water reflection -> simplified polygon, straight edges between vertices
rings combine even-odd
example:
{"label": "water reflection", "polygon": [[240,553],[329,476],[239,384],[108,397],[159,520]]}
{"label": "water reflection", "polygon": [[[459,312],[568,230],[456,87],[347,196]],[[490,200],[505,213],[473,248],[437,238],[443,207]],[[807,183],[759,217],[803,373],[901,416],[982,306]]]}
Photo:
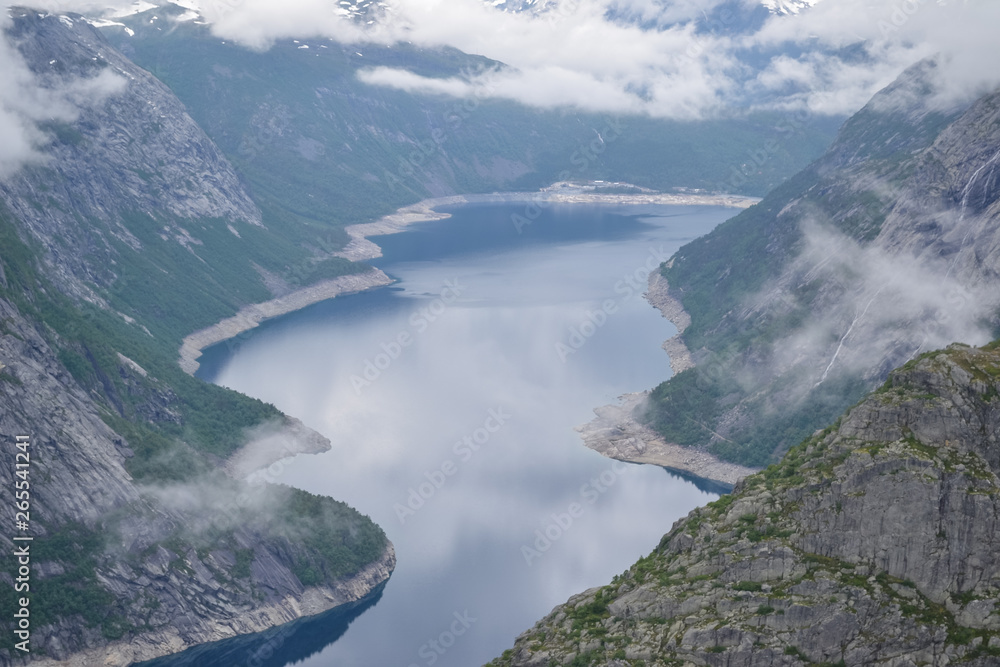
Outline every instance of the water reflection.
{"label": "water reflection", "polygon": [[236,637],[226,640],[198,646],[176,655],[135,664],[135,667],[218,667],[242,665],[249,667],[281,667],[288,664],[307,659],[338,639],[345,633],[352,622],[381,599],[384,585],[361,600],[312,617],[307,617],[264,632]]}
{"label": "water reflection", "polygon": [[[273,403],[333,440],[330,453],[285,461],[268,472],[277,481],[344,500],[382,525],[397,548],[398,565],[380,603],[355,621],[344,636],[300,665],[353,667],[481,665],[510,646],[515,636],[572,594],[605,582],[651,550],[678,517],[714,498],[720,489],[702,488],[654,467],[617,464],[584,448],[572,427],[590,419],[592,409],[626,392],[650,388],[668,376],[668,360],[659,345],[676,330],[640,297],[648,271],[683,243],[708,231],[731,213],[721,209],[648,208],[644,209],[558,208],[547,210],[519,235],[510,224],[511,206],[456,208],[454,218],[386,239],[386,257],[378,264],[401,282],[393,289],[336,299],[265,325],[231,354],[225,349],[206,356],[203,371],[220,383]],[[290,647],[279,651],[289,663],[303,658]]]}

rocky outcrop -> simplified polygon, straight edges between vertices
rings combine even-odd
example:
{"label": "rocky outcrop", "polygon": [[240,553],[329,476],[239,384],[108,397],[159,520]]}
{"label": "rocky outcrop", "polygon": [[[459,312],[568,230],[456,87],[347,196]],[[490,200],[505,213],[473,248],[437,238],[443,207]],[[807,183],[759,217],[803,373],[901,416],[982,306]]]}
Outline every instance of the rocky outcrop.
{"label": "rocky outcrop", "polygon": [[[140,501],[140,496],[123,465],[132,453],[125,442],[105,424],[91,398],[78,387],[46,341],[10,302],[0,298],[0,360],[4,364],[0,376],[0,438],[6,447],[13,447],[17,435],[31,437],[31,476],[37,482],[31,485],[32,513],[42,525],[76,521],[91,524],[115,508]],[[13,484],[0,484],[0,503],[13,508]],[[0,537],[0,544],[5,551],[12,545],[5,531]],[[58,479],[58,484],[37,483],[45,478]]]}
{"label": "rocky outcrop", "polygon": [[[262,630],[364,598],[388,579],[396,561],[392,545],[384,540],[380,556],[329,583],[304,585],[299,577],[302,564],[316,565],[316,553],[281,530],[282,521],[295,519],[295,514],[275,514],[289,505],[287,489],[264,484],[244,485],[216,477],[138,484],[125,468],[134,455],[129,442],[105,424],[102,408],[73,380],[44,336],[7,300],[0,298],[0,439],[11,452],[17,436],[29,436],[30,521],[27,529],[16,534],[34,537],[31,582],[32,656],[45,657],[38,664],[123,665],[182,650],[193,645]],[[258,434],[263,438],[313,449],[330,443],[293,420],[276,431]],[[60,589],[71,590],[97,608],[73,606],[66,616],[57,613]],[[336,515],[344,530],[356,530],[358,521],[345,507]],[[12,509],[14,484],[0,484],[0,502]],[[242,457],[231,461],[231,467],[243,472],[263,462]],[[0,572],[4,596],[14,585],[10,568]],[[0,535],[0,547],[8,554],[15,548],[10,532]],[[11,665],[16,652],[0,649],[0,665]],[[122,356],[122,370],[139,373],[138,365]],[[63,546],[47,546],[52,538]],[[178,466],[189,462],[177,457]]]}
{"label": "rocky outcrop", "polygon": [[886,384],[844,415],[839,422],[790,451],[781,462],[740,482],[734,492],[678,521],[653,552],[608,585],[573,597],[516,640],[515,647],[490,664],[516,666],[560,664],[616,665],[760,665],[995,665],[1000,658],[1000,505],[1000,345],[984,349],[958,346],[924,355],[892,374]]}
{"label": "rocky outcrop", "polygon": [[[40,87],[65,92],[73,111],[50,128],[51,138],[43,164],[27,167],[0,182],[0,195],[34,240],[42,246],[49,274],[69,293],[94,299],[93,286],[109,287],[117,278],[114,267],[121,252],[141,251],[148,243],[168,242],[196,248],[201,242],[190,235],[178,220],[212,220],[224,230],[229,223],[235,236],[242,225],[261,226],[263,217],[230,164],[165,85],[110,47],[96,30],[79,15],[57,17],[19,8],[8,31]],[[137,215],[161,221],[153,234],[130,219]]]}
{"label": "rocky outcrop", "polygon": [[[50,122],[41,128],[43,158],[0,180],[0,438],[11,462],[17,435],[30,440],[30,486],[30,519],[16,537],[31,537],[30,590],[15,592],[9,556],[0,572],[0,608],[13,609],[21,592],[31,599],[31,654],[14,649],[12,615],[1,621],[0,666],[42,660],[52,664],[126,664],[242,633],[254,632],[365,598],[384,584],[396,562],[393,549],[380,528],[345,504],[278,485],[245,483],[234,478],[274,459],[247,448],[225,460],[246,438],[296,452],[328,449],[328,441],[270,406],[184,376],[172,363],[183,332],[268,296],[256,265],[296,274],[299,283],[352,270],[346,263],[294,265],[311,251],[282,239],[262,224],[262,216],[231,165],[163,84],[116,52],[80,17],[14,9],[4,27],[41,96],[56,101]],[[276,306],[299,307],[306,301],[369,285],[349,275],[287,297]],[[13,527],[14,483],[12,477],[0,485],[0,497]],[[3,553],[12,554],[12,531],[0,536]],[[266,307],[250,311],[263,318],[275,313]]]}
{"label": "rocky outcrop", "polygon": [[603,406],[594,410],[596,418],[586,424],[576,428],[586,446],[610,458],[628,462],[656,465],[678,473],[693,475],[698,478],[730,487],[746,476],[755,473],[755,469],[723,461],[704,451],[670,443],[652,429],[637,419],[636,414],[641,414],[648,397],[648,393],[634,393],[623,396],[620,404]]}

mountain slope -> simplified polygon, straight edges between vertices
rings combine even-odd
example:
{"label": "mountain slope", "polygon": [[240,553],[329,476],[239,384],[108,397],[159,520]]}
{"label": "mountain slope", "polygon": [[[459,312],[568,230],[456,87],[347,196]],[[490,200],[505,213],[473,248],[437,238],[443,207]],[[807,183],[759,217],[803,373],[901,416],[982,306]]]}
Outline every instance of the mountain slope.
{"label": "mountain slope", "polygon": [[129,318],[141,319],[154,335],[179,341],[185,335],[235,313],[241,306],[269,299],[278,291],[339,275],[371,270],[332,256],[334,247],[319,247],[332,230],[328,224],[313,230],[312,244],[288,239],[258,207],[242,178],[167,87],[112,48],[97,31],[79,16],[43,16],[27,10],[15,11],[9,34],[41,88],[96,88],[104,93],[85,95],[75,120],[52,125],[44,163],[28,166],[0,183],[0,194],[31,238],[42,246],[47,273],[63,291],[88,301],[105,303]]}
{"label": "mountain slope", "polygon": [[[184,333],[272,294],[263,277],[296,262],[303,280],[330,268],[317,253],[276,236],[230,163],[185,112],[182,104],[160,83],[119,55],[84,21],[15,10],[9,35],[41,87],[77,94],[77,109],[44,129],[52,136],[45,160],[0,180],[0,432],[6,459],[13,464],[18,436],[27,436],[31,464],[18,470],[18,502],[30,508],[15,537],[30,537],[30,581],[14,581],[19,566],[11,533],[0,536],[5,556],[0,574],[1,607],[12,612],[29,599],[32,662],[88,659],[103,664],[125,664],[241,633],[255,632],[376,593],[396,563],[393,548],[378,525],[342,503],[273,484],[248,485],[225,477],[219,464],[248,441],[260,437],[278,438],[290,451],[323,449],[327,441],[264,403],[194,379],[176,367],[176,352]],[[0,665],[22,664],[13,615],[4,619]],[[14,527],[15,485],[11,479],[0,486],[0,498]],[[336,270],[365,270],[337,259]]]}
{"label": "mountain slope", "polygon": [[[253,52],[214,37],[208,26],[170,22],[170,16],[157,11],[158,22],[149,23],[149,13],[124,19],[132,35],[119,26],[103,30],[121,51],[169,85],[197,121],[250,182],[255,197],[273,216],[296,222],[281,228],[294,239],[319,221],[348,224],[376,218],[425,197],[503,190],[531,190],[565,179],[625,181],[656,189],[686,187],[760,195],[821,153],[841,120],[781,113],[738,114],[695,122],[672,121],[638,116],[616,117],[573,110],[546,111],[488,97],[455,98],[419,88],[405,92],[379,83],[379,72],[403,68],[417,75],[443,81],[466,80],[507,65],[450,49],[422,49],[403,43],[387,47],[374,44],[344,45],[326,39],[280,40],[267,52]],[[759,165],[752,157],[773,140],[773,149]]]}
{"label": "mountain slope", "polygon": [[849,411],[836,424],[791,450],[781,462],[740,482],[734,492],[678,521],[653,552],[607,586],[575,596],[517,639],[515,647],[491,665],[789,665],[994,665],[1000,657],[1000,544],[1000,454],[1000,344],[981,349],[959,346],[923,355],[892,374],[886,384]]}
{"label": "mountain slope", "polygon": [[966,109],[939,109],[929,104],[932,61],[913,67],[845,124],[828,154],[775,190],[755,206],[680,250],[661,271],[693,322],[682,336],[698,365],[656,388],[646,417],[668,441],[707,447],[726,459],[761,466],[830,420],[885,378],[889,370],[922,352],[957,340],[981,345],[997,332],[1000,259],[994,167],[1000,147],[996,94],[987,96]]}

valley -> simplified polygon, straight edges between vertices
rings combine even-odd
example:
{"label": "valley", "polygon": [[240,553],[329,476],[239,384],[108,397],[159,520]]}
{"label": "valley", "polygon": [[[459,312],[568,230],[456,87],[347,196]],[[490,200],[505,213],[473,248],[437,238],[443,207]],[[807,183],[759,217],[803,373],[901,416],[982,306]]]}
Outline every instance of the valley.
{"label": "valley", "polygon": [[[409,0],[316,6],[292,2],[39,3],[0,15],[0,442],[13,467],[17,444],[31,442],[30,516],[1,531],[0,604],[21,614],[1,622],[0,665],[491,665],[647,667],[673,665],[992,665],[1000,654],[995,502],[1000,289],[998,88],[992,3],[791,2],[546,0],[496,3],[456,0],[434,10]],[[0,503],[24,507],[27,489],[0,483]],[[15,546],[30,542],[30,564],[18,563]]]}

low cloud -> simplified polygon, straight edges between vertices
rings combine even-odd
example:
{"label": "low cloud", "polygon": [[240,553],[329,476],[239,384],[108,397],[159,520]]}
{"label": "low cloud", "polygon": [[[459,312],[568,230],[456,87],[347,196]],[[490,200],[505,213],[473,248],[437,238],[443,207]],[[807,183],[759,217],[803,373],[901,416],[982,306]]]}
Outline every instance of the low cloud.
{"label": "low cloud", "polygon": [[[366,70],[359,75],[370,84],[459,97],[496,97],[544,108],[571,107],[592,111],[690,119],[715,115],[725,108],[807,110],[822,114],[845,115],[856,111],[878,90],[919,59],[939,55],[942,63],[938,81],[940,104],[948,106],[1000,85],[1000,73],[992,66],[1000,52],[992,27],[1000,23],[1000,4],[979,0],[824,0],[795,16],[770,16],[756,32],[732,35],[736,20],[721,0],[551,0],[523,13],[506,12],[483,0],[388,0],[363,18],[345,16],[345,8],[325,0],[211,0],[201,8],[217,36],[263,50],[282,38],[328,38],[345,43],[412,44],[427,48],[450,47],[505,64],[507,68],[464,80],[421,77],[403,68]],[[744,11],[760,8],[758,0],[743,0]]]}
{"label": "low cloud", "polygon": [[34,74],[7,34],[12,18],[5,12],[0,15],[0,178],[5,178],[27,164],[38,164],[45,160],[44,147],[52,139],[43,128],[49,123],[69,123],[77,119],[81,110],[95,104],[124,89],[126,82],[122,77],[106,71],[89,78],[69,77],[48,77],[44,80]]}
{"label": "low cloud", "polygon": [[[183,6],[198,6],[218,37],[265,50],[281,39],[330,39],[346,44],[411,44],[424,48],[450,47],[502,63],[502,67],[450,78],[425,77],[401,67],[363,69],[357,75],[369,84],[460,98],[492,98],[514,100],[536,108],[577,108],[585,111],[682,119],[713,117],[736,110],[785,110],[849,116],[909,66],[922,58],[937,57],[936,102],[941,107],[956,106],[1000,85],[1000,70],[994,67],[1000,52],[993,28],[1000,23],[1000,4],[983,0],[823,0],[796,15],[771,15],[754,31],[739,33],[732,3],[715,0],[547,0],[524,12],[506,12],[483,0],[392,0],[370,4],[361,16],[330,0],[183,0]],[[14,164],[35,157],[38,140],[31,114],[12,108],[11,99],[31,98],[8,92],[24,89],[24,69],[13,62],[0,75],[5,97],[0,105],[0,131],[10,138],[0,150],[0,164]],[[96,5],[120,13],[132,4],[124,1],[44,0],[35,4],[53,11],[95,11]],[[758,0],[742,0],[742,11],[761,11]],[[5,66],[12,62],[9,44],[0,55]]]}
{"label": "low cloud", "polygon": [[[5,35],[0,35],[0,178],[8,175],[25,163],[41,161],[42,156],[38,148],[44,141],[44,136],[36,124],[54,111],[58,114],[60,109],[45,110],[45,93],[39,87],[20,54],[9,42]],[[5,13],[0,18],[0,32],[9,28],[10,20]]]}
{"label": "low cloud", "polygon": [[[802,396],[819,387],[828,379],[844,372],[877,382],[886,372],[921,353],[959,342],[982,346],[993,338],[991,323],[1000,304],[1000,295],[995,284],[985,284],[980,277],[953,270],[955,262],[930,253],[915,256],[904,249],[889,249],[878,243],[864,246],[832,228],[811,222],[804,225],[805,249],[781,281],[786,287],[771,286],[755,299],[757,308],[774,314],[795,303],[791,286],[821,285],[819,295],[811,305],[810,317],[787,337],[773,345],[772,367],[766,374],[774,376],[792,372],[806,383],[795,391]],[[976,224],[966,220],[963,225]]]}

